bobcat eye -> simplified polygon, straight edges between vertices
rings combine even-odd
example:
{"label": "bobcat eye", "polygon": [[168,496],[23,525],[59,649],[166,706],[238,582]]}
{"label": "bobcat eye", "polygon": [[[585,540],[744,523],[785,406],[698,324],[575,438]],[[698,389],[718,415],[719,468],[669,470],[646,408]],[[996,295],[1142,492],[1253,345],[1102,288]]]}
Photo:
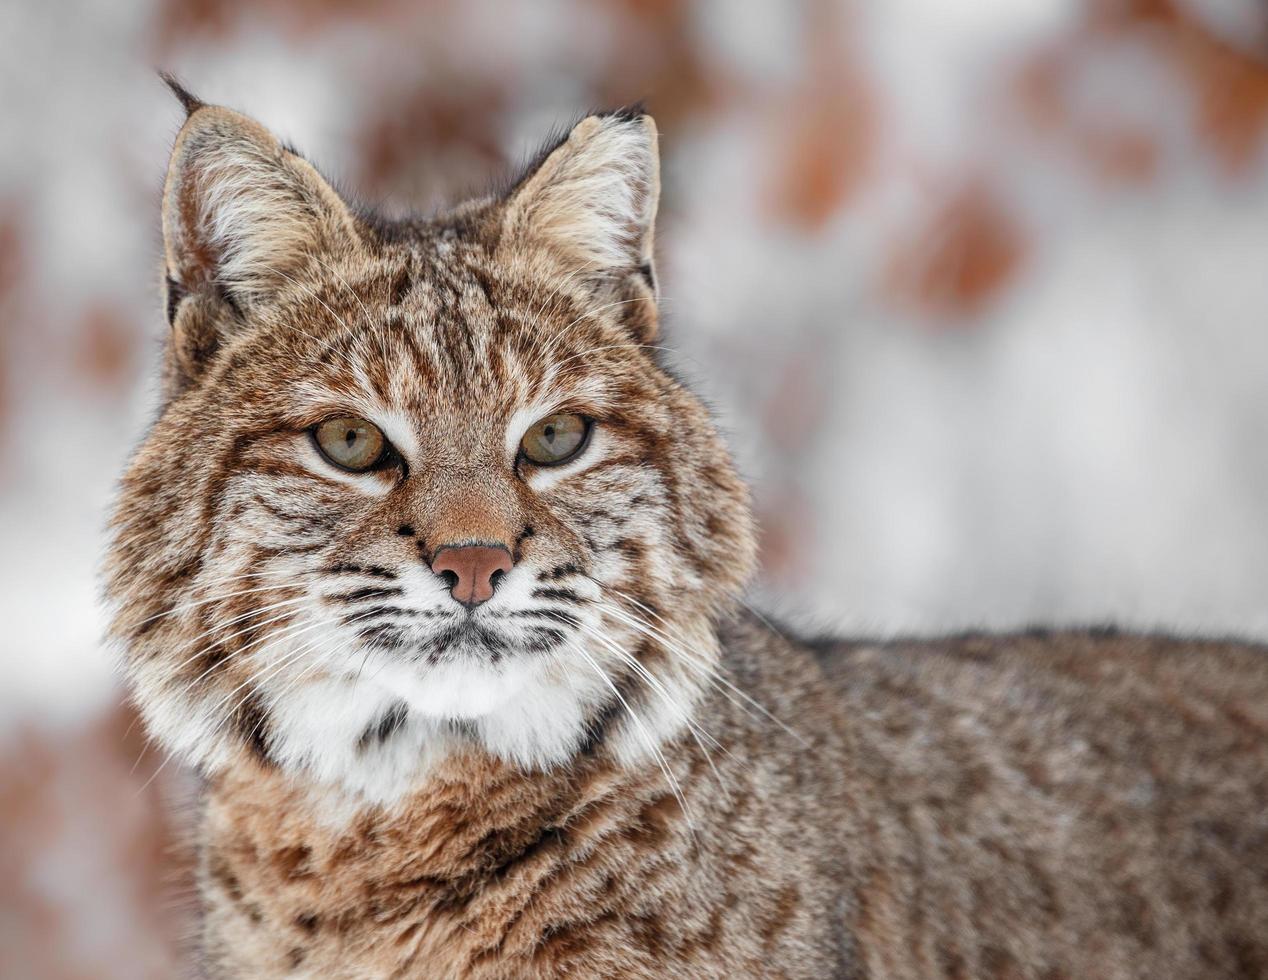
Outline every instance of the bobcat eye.
{"label": "bobcat eye", "polygon": [[546,417],[534,424],[523,436],[520,446],[523,456],[532,463],[545,466],[559,465],[576,457],[585,448],[592,426],[590,420],[576,414],[557,414]]}
{"label": "bobcat eye", "polygon": [[383,459],[390,447],[382,432],[372,423],[359,417],[337,417],[321,422],[312,431],[313,440],[324,458],[337,467],[354,472],[363,472],[372,468]]}

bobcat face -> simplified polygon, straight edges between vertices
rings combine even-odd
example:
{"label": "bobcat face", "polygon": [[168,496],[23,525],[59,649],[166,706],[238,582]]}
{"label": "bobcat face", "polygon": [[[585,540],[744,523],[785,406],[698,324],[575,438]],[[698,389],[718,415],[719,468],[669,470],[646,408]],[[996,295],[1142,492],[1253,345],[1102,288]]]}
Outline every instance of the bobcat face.
{"label": "bobcat face", "polygon": [[151,729],[170,747],[212,771],[244,751],[381,799],[400,793],[428,758],[472,743],[525,766],[548,766],[600,746],[634,757],[679,732],[716,662],[711,623],[750,575],[753,549],[746,495],[700,403],[658,365],[651,241],[658,186],[654,126],[643,114],[586,118],[503,197],[477,201],[427,222],[388,224],[354,214],[309,165],[244,116],[191,100],[166,181],[164,214],[171,336],[163,411],[125,473],[113,527],[107,589],[116,609],[112,627]]}

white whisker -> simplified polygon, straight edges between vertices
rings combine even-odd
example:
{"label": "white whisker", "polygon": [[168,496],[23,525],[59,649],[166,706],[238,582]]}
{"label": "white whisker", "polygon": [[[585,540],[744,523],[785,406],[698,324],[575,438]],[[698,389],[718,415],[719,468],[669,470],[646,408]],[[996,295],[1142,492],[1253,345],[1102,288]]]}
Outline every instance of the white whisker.
{"label": "white whisker", "polygon": [[[608,613],[622,619],[629,625],[660,641],[664,645],[684,658],[687,663],[696,665],[716,684],[724,685],[805,747],[810,748],[810,742],[720,673],[700,654],[685,649],[665,632],[608,604],[604,606]],[[664,619],[635,599],[611,587],[597,583],[600,587],[637,605],[663,623]]]}
{"label": "white whisker", "polygon": [[[309,642],[283,658],[281,662],[262,674],[249,678],[231,691],[211,708],[209,713],[214,713],[238,692],[244,688],[274,675],[290,663],[296,660],[314,646]],[[245,702],[245,698],[216,724],[215,728],[208,734],[208,739],[215,738]],[[134,794],[138,796],[147,789],[166,767],[172,757],[169,755]],[[324,621],[312,626],[329,625]]]}
{"label": "white whisker", "polygon": [[674,349],[663,345],[627,343],[622,344],[613,344],[594,347],[572,355],[560,361],[556,367],[589,354],[606,350],[624,349],[628,348],[639,349],[659,350],[674,353]]}
{"label": "white whisker", "polygon": [[571,649],[579,655],[599,676],[609,688],[627,712],[641,734],[648,749],[653,755],[670,786],[672,792],[682,808],[694,838],[695,830],[690,810],[677,780],[670,769],[665,758],[641,720],[634,711],[614,683],[592,658],[577,644],[570,644]]}
{"label": "white whisker", "polygon": [[[130,625],[130,629],[136,630],[154,621],[186,611],[210,603],[224,600],[238,596],[274,590],[289,587],[281,584],[272,584],[225,593],[221,593],[182,603],[169,609],[145,618],[137,623]],[[259,573],[248,573],[254,575]]]}
{"label": "white whisker", "polygon": [[[227,636],[217,638],[215,642],[222,644],[243,635],[291,616],[293,607],[307,601],[308,596],[300,596],[252,610],[220,624],[187,642],[182,648],[186,649],[201,639],[211,636],[233,624],[272,610],[285,607],[286,611],[240,629]],[[188,665],[206,654],[211,648],[210,643],[171,668],[170,674],[175,674]],[[229,654],[232,656],[251,648],[251,643],[242,649]],[[208,669],[208,673],[220,664],[219,662]],[[191,683],[196,683],[204,674]]]}
{"label": "white whisker", "polygon": [[730,795],[706,745],[702,739],[702,735],[715,745],[726,751],[716,739],[698,727],[692,719],[687,716],[683,706],[673,699],[662,683],[642,664],[632,655],[600,631],[584,623],[579,623],[580,628],[603,644],[608,649],[617,655],[644,678],[662,698],[670,709],[683,712],[685,722],[691,735],[704,755],[719,787],[729,804]]}

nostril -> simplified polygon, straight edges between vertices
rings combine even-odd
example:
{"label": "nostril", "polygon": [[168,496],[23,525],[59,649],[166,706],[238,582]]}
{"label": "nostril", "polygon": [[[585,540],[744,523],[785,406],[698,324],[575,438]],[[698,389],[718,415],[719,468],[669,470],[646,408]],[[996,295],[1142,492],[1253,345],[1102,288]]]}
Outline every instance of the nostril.
{"label": "nostril", "polygon": [[505,571],[501,569],[495,569],[489,579],[491,589],[496,590],[496,589],[501,581],[505,576]]}
{"label": "nostril", "polygon": [[447,588],[451,590],[455,588],[459,582],[459,575],[454,571],[446,569],[437,573],[440,578],[445,582]]}

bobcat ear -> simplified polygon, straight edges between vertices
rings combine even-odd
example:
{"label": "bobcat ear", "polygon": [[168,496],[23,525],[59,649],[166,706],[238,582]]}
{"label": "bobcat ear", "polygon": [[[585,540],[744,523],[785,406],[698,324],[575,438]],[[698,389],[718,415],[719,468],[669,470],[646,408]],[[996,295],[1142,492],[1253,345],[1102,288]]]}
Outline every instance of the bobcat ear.
{"label": "bobcat ear", "polygon": [[162,212],[166,268],[166,308],[173,335],[168,350],[165,387],[169,398],[196,380],[224,340],[251,307],[294,278],[306,257],[350,247],[357,241],[354,219],[347,206],[315,169],[254,120],[225,108],[206,105],[168,76],[162,76],[187,111],[187,118],[177,137],[166,176]]}
{"label": "bobcat ear", "polygon": [[659,196],[659,165],[656,127],[652,117],[637,109],[586,117],[511,190],[503,211],[503,234],[512,241],[533,240],[551,248],[593,285],[597,300],[610,303],[641,340],[650,340],[657,333],[656,284],[653,263],[654,226]]}
{"label": "bobcat ear", "polygon": [[173,82],[169,82],[189,113],[172,152],[164,189],[162,217],[168,278],[177,289],[169,288],[169,311],[172,297],[215,291],[241,312],[284,284],[309,254],[334,251],[357,240],[352,212],[314,168],[254,120],[226,108],[205,105]]}

